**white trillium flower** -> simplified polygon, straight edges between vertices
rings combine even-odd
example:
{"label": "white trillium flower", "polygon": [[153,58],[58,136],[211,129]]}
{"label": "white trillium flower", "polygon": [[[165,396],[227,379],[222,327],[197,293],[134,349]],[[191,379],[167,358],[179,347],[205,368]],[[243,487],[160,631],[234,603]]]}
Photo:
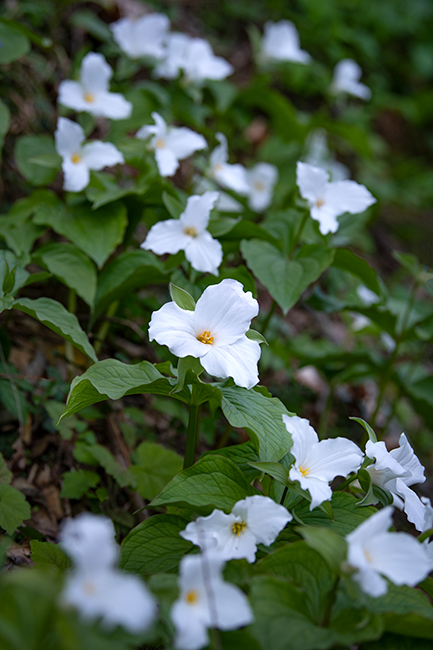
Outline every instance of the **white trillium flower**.
{"label": "white trillium flower", "polygon": [[[220,191],[215,207],[219,212],[238,213],[243,212],[244,206],[226,192]],[[207,191],[214,191],[218,189],[216,183],[205,177],[196,177],[194,184],[194,192],[201,195]]]}
{"label": "white trillium flower", "polygon": [[361,213],[377,201],[365,186],[351,180],[329,182],[329,175],[324,169],[298,161],[297,166],[297,183],[301,196],[308,201],[312,218],[318,221],[321,233],[325,235],[330,232],[335,233],[338,229],[337,217],[347,212],[354,214]]}
{"label": "white trillium flower", "polygon": [[[425,532],[433,528],[433,508],[430,499],[426,497],[421,497],[421,500],[425,508],[424,513],[424,521],[423,525],[422,532]],[[431,563],[432,571],[433,569],[433,542],[430,542],[429,539],[426,539],[423,544],[424,547],[430,559]]]}
{"label": "white trillium flower", "polygon": [[202,366],[210,375],[221,378],[231,377],[238,386],[251,388],[259,382],[257,365],[260,355],[260,345],[246,337],[252,319],[257,315],[259,310],[258,303],[252,296],[251,292],[244,292],[240,282],[230,279],[226,279],[218,284],[207,287],[198,301],[194,311],[181,309],[174,301],[167,303],[159,310],[153,313],[149,328],[149,339],[167,346],[174,355],[181,358],[188,356],[199,358]]}
{"label": "white trillium flower", "polygon": [[223,562],[219,558],[207,553],[196,556],[185,556],[180,563],[179,587],[180,593],[171,610],[171,619],[176,629],[174,647],[178,650],[197,650],[209,644],[208,628],[216,628],[222,630],[232,630],[252,623],[254,619],[251,607],[245,594],[236,586],[223,580],[222,573]]}
{"label": "white trillium flower", "polygon": [[262,57],[264,60],[283,61],[289,61],[303,64],[307,64],[311,62],[311,56],[305,51],[300,48],[299,35],[295,26],[292,22],[285,20],[281,20],[276,23],[270,21],[264,24],[264,34],[262,44]]}
{"label": "white trillium flower", "polygon": [[362,71],[359,65],[352,59],[343,59],[335,66],[333,79],[331,87],[331,91],[337,94],[342,93],[347,93],[365,100],[369,100],[371,96],[371,90],[364,84],[359,81],[362,75]]}
{"label": "white trillium flower", "polygon": [[210,234],[206,229],[208,225],[210,214],[219,196],[219,192],[206,192],[201,196],[192,196],[188,198],[186,209],[178,219],[172,219],[155,224],[150,230],[145,240],[140,246],[145,250],[151,250],[159,256],[166,253],[175,254],[181,250],[185,250],[185,257],[197,271],[211,273],[218,276],[218,268],[222,261],[223,254],[221,244],[215,239]]}
{"label": "white trillium flower", "polygon": [[316,129],[309,134],[307,141],[307,152],[305,158],[305,162],[311,165],[322,168],[329,173],[332,181],[340,181],[350,179],[350,172],[347,166],[335,159],[335,157],[328,147],[326,131],[323,129]]}
{"label": "white trillium flower", "polygon": [[223,58],[215,55],[210,44],[207,40],[199,38],[191,38],[186,48],[184,55],[184,61],[182,67],[185,77],[192,83],[199,84],[206,80],[221,80],[232,74],[234,70],[233,66]]}
{"label": "white trillium flower", "polygon": [[239,195],[248,196],[250,192],[250,186],[247,176],[247,171],[243,165],[239,164],[228,164],[228,149],[227,138],[221,133],[217,133],[216,138],[220,143],[212,152],[210,156],[210,165],[207,174],[210,178],[214,179],[221,187],[237,192]]}
{"label": "white trillium flower", "polygon": [[380,300],[379,296],[376,293],[369,289],[364,285],[359,285],[357,288],[357,293],[361,301],[368,307],[379,302]]}
{"label": "white trillium flower", "polygon": [[118,547],[114,540],[114,528],[112,522],[107,518],[84,513],[69,521],[64,525],[61,535],[61,545],[73,560],[76,568],[68,575],[62,595],[62,602],[78,609],[85,620],[91,621],[100,618],[103,626],[107,628],[113,628],[120,625],[132,633],[142,632],[151,625],[156,616],[157,610],[156,602],[142,581],[136,576],[120,572],[115,567],[118,554]]}
{"label": "white trillium flower", "polygon": [[187,51],[191,39],[188,35],[181,33],[175,32],[168,35],[164,54],[163,58],[154,69],[154,76],[169,79],[176,79],[179,75],[185,64]]}
{"label": "white trillium flower", "polygon": [[295,416],[289,416],[283,415],[282,417],[287,429],[292,436],[293,445],[290,451],[295,458],[295,462],[289,472],[290,481],[298,481],[303,489],[309,491],[311,498],[310,511],[323,502],[332,498],[332,491],[328,484],[337,476],[346,476],[351,472],[358,471],[363,461],[364,455],[357,445],[351,441],[341,437],[319,441],[318,436],[308,420]]}
{"label": "white trillium flower", "polygon": [[261,212],[270,206],[273,198],[273,190],[278,178],[278,172],[276,167],[268,163],[258,163],[251,169],[246,171],[247,182],[249,183],[250,190],[248,196],[248,204],[251,209],[257,212]]}
{"label": "white trillium flower", "polygon": [[403,509],[407,516],[409,521],[414,524],[417,530],[423,531],[425,512],[425,507],[416,493],[409,486],[425,481],[424,468],[415,454],[404,433],[402,433],[399,440],[399,447],[388,452],[384,441],[374,443],[369,440],[366,446],[366,454],[370,459],[375,459],[375,463],[367,468],[373,484],[387,490],[394,495],[394,503],[399,509]]}
{"label": "white trillium flower", "polygon": [[62,168],[64,175],[64,190],[72,192],[79,192],[87,186],[90,180],[90,170],[99,171],[105,167],[124,163],[123,154],[111,143],[104,143],[96,140],[83,145],[85,138],[84,131],[80,125],[66,118],[60,116],[55,133],[55,144],[57,153],[62,157]]}
{"label": "white trillium flower", "polygon": [[165,54],[165,45],[167,40],[170,27],[170,21],[166,15],[154,13],[135,19],[123,18],[111,24],[110,28],[113,33],[113,38],[123,52],[131,59],[137,59],[143,57],[151,57],[158,60],[163,58]]}
{"label": "white trillium flower", "polygon": [[357,570],[353,577],[364,592],[373,597],[379,597],[387,593],[387,583],[383,575],[396,585],[403,585],[414,586],[426,578],[431,569],[431,562],[425,549],[415,538],[404,532],[394,533],[388,531],[392,523],[393,508],[389,506],[371,516],[346,537],[348,548],[347,560],[350,565]]}
{"label": "white trillium flower", "polygon": [[146,140],[152,136],[149,145],[150,149],[154,151],[159,173],[164,177],[173,175],[179,167],[179,161],[191,156],[194,152],[207,148],[206,138],[186,127],[168,127],[163,118],[158,113],[154,112],[151,115],[155,122],[155,125],[146,125],[140,128],[135,137],[139,139]]}
{"label": "white trillium flower", "polygon": [[109,92],[109,82],[113,72],[102,54],[90,52],[82,60],[79,82],[68,80],[60,82],[58,102],[63,105],[80,112],[84,111],[96,116],[105,117],[116,120],[129,118],[132,111],[132,104],[124,98],[122,94]]}
{"label": "white trillium flower", "polygon": [[258,543],[268,546],[273,543],[278,535],[288,522],[292,520],[292,516],[285,507],[276,503],[271,498],[259,495],[254,495],[236,503],[229,515],[220,510],[216,509],[207,517],[198,517],[195,522],[190,522],[184,531],[180,532],[181,536],[199,546],[202,551],[210,551],[225,560],[246,558],[249,563],[254,563]]}

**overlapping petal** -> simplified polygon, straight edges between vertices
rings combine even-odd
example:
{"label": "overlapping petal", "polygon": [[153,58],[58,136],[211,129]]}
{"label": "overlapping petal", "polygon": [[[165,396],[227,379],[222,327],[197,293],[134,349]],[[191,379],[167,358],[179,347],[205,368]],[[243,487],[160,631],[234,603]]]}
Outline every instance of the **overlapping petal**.
{"label": "overlapping petal", "polygon": [[270,206],[272,202],[274,186],[278,178],[278,172],[276,167],[268,163],[259,163],[251,169],[246,171],[247,181],[249,185],[248,204],[251,209],[260,212]]}
{"label": "overlapping petal", "polygon": [[205,139],[202,135],[197,133],[186,127],[181,127],[170,130],[166,138],[166,146],[171,149],[178,160],[182,160],[190,156],[196,151],[207,148],[207,144]]}
{"label": "overlapping petal", "polygon": [[168,35],[170,24],[168,17],[162,14],[155,13],[143,16],[135,20],[127,18],[123,18],[110,25],[113,35],[115,41],[124,52],[132,59],[136,59],[142,57],[152,57],[158,59],[164,58],[165,50],[165,45]]}
{"label": "overlapping petal", "polygon": [[210,273],[214,275],[218,275],[218,269],[221,264],[223,257],[223,250],[220,242],[212,237],[209,232],[205,230],[200,234],[194,237],[189,237],[187,242],[184,248],[187,261],[189,261],[193,268],[203,273]]}
{"label": "overlapping petal", "polygon": [[287,20],[281,20],[276,23],[269,21],[264,25],[264,33],[262,47],[263,58],[278,61],[290,61],[305,64],[311,62],[311,56],[305,51],[300,49],[299,34],[294,24]]}
{"label": "overlapping petal", "polygon": [[81,146],[85,139],[84,131],[80,125],[66,118],[59,117],[55,134],[55,144],[57,153],[63,157],[70,157],[81,149]]}
{"label": "overlapping petal", "polygon": [[231,345],[223,346],[213,346],[206,355],[202,357],[201,362],[204,369],[210,374],[217,377],[232,377],[235,383],[239,386],[249,389],[258,383],[259,380],[257,368],[257,364],[260,357],[260,345],[256,342],[251,340],[246,337],[242,337]]}
{"label": "overlapping petal", "polygon": [[90,174],[89,169],[84,162],[73,163],[70,159],[67,158],[62,161],[62,170],[64,174],[64,180],[63,187],[66,191],[73,192],[80,192],[89,184],[90,178]]}
{"label": "overlapping petal", "polygon": [[156,223],[150,230],[145,241],[141,244],[141,248],[145,250],[150,250],[159,255],[166,254],[175,254],[181,250],[185,250],[189,243],[190,237],[184,233],[184,227],[180,220],[176,219],[172,219]]}
{"label": "overlapping petal", "polygon": [[98,141],[94,141],[83,146],[82,151],[82,159],[84,163],[89,169],[96,170],[100,170],[106,167],[125,163],[124,158],[121,152],[111,143],[105,143]]}
{"label": "overlapping petal", "polygon": [[153,312],[149,327],[149,341],[156,340],[159,344],[168,346],[170,351],[177,356],[182,358],[190,355],[199,358],[205,354],[208,347],[196,339],[194,320],[194,312],[181,309],[173,302],[164,304],[158,311]]}

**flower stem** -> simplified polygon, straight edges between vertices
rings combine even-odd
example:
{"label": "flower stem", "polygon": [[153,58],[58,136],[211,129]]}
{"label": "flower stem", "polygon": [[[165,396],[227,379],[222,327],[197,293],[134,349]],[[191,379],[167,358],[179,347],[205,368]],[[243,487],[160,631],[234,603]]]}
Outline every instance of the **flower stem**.
{"label": "flower stem", "polygon": [[310,215],[308,210],[305,210],[305,212],[301,220],[301,222],[298,230],[296,234],[294,239],[289,257],[292,258],[295,251],[298,245],[303,231],[306,223]]}
{"label": "flower stem", "polygon": [[220,633],[218,629],[214,628],[210,628],[211,644],[211,646],[212,650],[223,650]]}
{"label": "flower stem", "polygon": [[[102,346],[108,334],[111,324],[110,320],[106,319],[108,320],[104,320],[95,336],[95,342],[94,347],[96,355],[98,356],[102,348]],[[110,304],[106,313],[106,317],[110,317],[114,316],[116,312],[119,305],[119,301],[115,300]]]}
{"label": "flower stem", "polygon": [[418,541],[421,543],[428,539],[429,539],[430,536],[433,535],[433,528],[430,528],[422,533],[418,538]]}
{"label": "flower stem", "polygon": [[[75,314],[76,308],[76,291],[70,288],[68,296],[68,311],[73,314]],[[74,348],[71,342],[66,341],[65,346],[65,354],[67,359],[69,363],[74,363]]]}
{"label": "flower stem", "polygon": [[187,439],[185,451],[184,462],[183,469],[186,469],[194,464],[195,449],[196,445],[198,429],[198,415],[199,407],[191,404],[189,408],[189,418],[187,432]]}
{"label": "flower stem", "polygon": [[274,313],[277,306],[277,304],[275,300],[273,300],[272,304],[269,310],[262,327],[261,332],[262,336],[265,336],[265,334],[269,325],[271,319]]}
{"label": "flower stem", "polygon": [[337,592],[340,580],[340,577],[337,577],[333,586],[331,590],[328,595],[328,601],[326,610],[323,619],[321,623],[321,627],[328,627],[330,622],[331,618],[332,609],[335,603],[337,595]]}

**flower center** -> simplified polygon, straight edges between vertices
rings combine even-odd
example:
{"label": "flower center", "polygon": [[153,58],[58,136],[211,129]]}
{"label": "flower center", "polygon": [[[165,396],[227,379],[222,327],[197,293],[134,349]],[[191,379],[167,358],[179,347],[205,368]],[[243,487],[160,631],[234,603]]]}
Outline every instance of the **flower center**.
{"label": "flower center", "polygon": [[233,533],[239,537],[240,537],[242,533],[243,533],[246,526],[246,523],[244,522],[237,522],[233,524],[232,529]]}
{"label": "flower center", "polygon": [[223,168],[221,164],[216,164],[214,168],[214,172],[217,172],[222,171]]}
{"label": "flower center", "polygon": [[205,344],[213,345],[214,337],[212,336],[210,331],[204,331],[201,335],[197,336],[197,340]]}
{"label": "flower center", "polygon": [[197,232],[195,228],[193,227],[188,227],[184,229],[184,234],[185,234],[194,238],[198,237],[197,236]]}
{"label": "flower center", "polygon": [[163,139],[162,138],[158,138],[155,143],[155,147],[158,148],[163,148],[165,145],[165,143]]}
{"label": "flower center", "polygon": [[305,468],[305,469],[301,466],[300,465],[299,470],[303,477],[304,477],[310,472],[310,468]]}
{"label": "flower center", "polygon": [[95,594],[96,592],[96,588],[94,584],[95,583],[89,582],[91,581],[87,581],[83,583],[82,588],[83,592],[88,595],[91,596]]}
{"label": "flower center", "polygon": [[90,103],[94,102],[95,98],[93,94],[91,93],[85,93],[84,96],[84,100],[89,103]]}
{"label": "flower center", "polygon": [[74,153],[71,157],[71,161],[75,164],[76,164],[80,163],[82,159],[80,154],[76,153]]}
{"label": "flower center", "polygon": [[372,562],[372,558],[370,554],[367,550],[364,549],[363,552],[365,557],[367,561],[367,562],[371,563]]}
{"label": "flower center", "polygon": [[318,199],[316,202],[316,207],[320,208],[321,207],[325,204],[325,200],[323,199]]}
{"label": "flower center", "polygon": [[264,190],[265,188],[264,183],[260,181],[256,181],[254,184],[254,188],[258,191],[260,192]]}
{"label": "flower center", "polygon": [[199,596],[198,592],[194,590],[189,590],[191,591],[186,592],[185,597],[186,602],[191,605],[197,604]]}

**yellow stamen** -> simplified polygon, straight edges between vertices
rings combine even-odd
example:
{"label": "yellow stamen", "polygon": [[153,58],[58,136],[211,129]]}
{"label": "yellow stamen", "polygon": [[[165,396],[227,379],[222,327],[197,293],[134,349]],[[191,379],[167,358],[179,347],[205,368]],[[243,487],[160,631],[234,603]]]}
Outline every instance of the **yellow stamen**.
{"label": "yellow stamen", "polygon": [[89,103],[90,103],[94,102],[95,98],[93,94],[91,93],[85,93],[84,96],[84,100]]}
{"label": "yellow stamen", "polygon": [[316,207],[320,208],[321,207],[325,204],[325,203],[324,199],[318,199],[316,202]]}
{"label": "yellow stamen", "polygon": [[217,164],[216,166],[215,164],[214,171],[217,172],[222,171],[222,169],[223,169],[221,164]]}
{"label": "yellow stamen", "polygon": [[193,227],[188,227],[184,229],[184,234],[185,234],[194,238],[197,237],[197,232],[195,228]]}
{"label": "yellow stamen", "polygon": [[246,526],[246,524],[245,522],[241,522],[239,523],[237,522],[233,524],[232,529],[233,533],[238,535],[239,538],[243,532]]}
{"label": "yellow stamen", "polygon": [[211,332],[209,331],[204,331],[201,335],[197,336],[197,340],[205,344],[213,344],[214,339],[215,338],[211,336]]}
{"label": "yellow stamen", "polygon": [[80,155],[81,154],[76,153],[71,156],[71,161],[75,164],[76,164],[80,163],[82,159]]}
{"label": "yellow stamen", "polygon": [[197,591],[193,590],[189,591],[185,594],[185,599],[187,603],[192,605],[197,603],[199,595]]}
{"label": "yellow stamen", "polygon": [[155,147],[158,148],[163,148],[165,145],[164,139],[160,138],[156,140]]}
{"label": "yellow stamen", "polygon": [[308,474],[310,470],[309,468],[305,468],[305,469],[301,467],[300,465],[299,470],[304,478],[307,474]]}
{"label": "yellow stamen", "polygon": [[83,583],[82,588],[84,593],[88,595],[94,595],[96,592],[96,588],[94,584],[91,582],[87,581]]}
{"label": "yellow stamen", "polygon": [[370,563],[372,562],[372,558],[370,554],[367,550],[364,549],[364,555],[368,562]]}
{"label": "yellow stamen", "polygon": [[265,188],[264,183],[260,181],[256,181],[254,184],[254,188],[259,192],[264,190]]}

